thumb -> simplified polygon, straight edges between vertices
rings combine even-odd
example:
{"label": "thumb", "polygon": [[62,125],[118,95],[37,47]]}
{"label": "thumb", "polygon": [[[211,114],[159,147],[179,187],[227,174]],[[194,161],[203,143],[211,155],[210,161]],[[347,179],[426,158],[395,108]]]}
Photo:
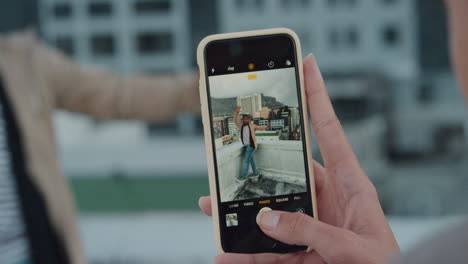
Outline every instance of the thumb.
{"label": "thumb", "polygon": [[347,249],[346,245],[353,240],[353,233],[347,230],[330,225],[319,221],[303,213],[293,213],[277,211],[260,212],[257,216],[257,223],[265,234],[275,239],[290,245],[298,245],[307,246],[315,251],[326,261],[333,257],[338,251]]}

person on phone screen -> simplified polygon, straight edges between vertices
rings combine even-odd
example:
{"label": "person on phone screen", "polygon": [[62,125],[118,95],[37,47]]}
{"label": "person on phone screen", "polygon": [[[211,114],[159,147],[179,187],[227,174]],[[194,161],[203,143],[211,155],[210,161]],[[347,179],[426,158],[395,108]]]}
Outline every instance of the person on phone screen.
{"label": "person on phone screen", "polygon": [[[323,159],[324,165],[314,162],[314,169],[319,221],[302,213],[293,213],[276,211],[260,212],[257,217],[257,223],[264,233],[273,238],[288,244],[305,245],[312,249],[306,252],[283,254],[223,254],[215,258],[216,264],[274,264],[278,263],[287,264],[382,264],[386,263],[405,264],[468,263],[468,253],[466,249],[468,240],[468,220],[451,228],[424,242],[411,251],[400,256],[400,249],[380,205],[376,189],[362,169],[346,137],[333,109],[319,68],[313,56],[308,56],[304,61],[304,74],[308,106],[314,131]],[[445,0],[448,10],[452,61],[458,82],[468,102],[468,0]],[[205,214],[211,215],[211,202],[209,197],[200,197],[199,206]]]}
{"label": "person on phone screen", "polygon": [[249,178],[255,183],[262,176],[258,173],[253,156],[257,148],[257,143],[255,133],[255,131],[260,130],[267,130],[269,126],[259,126],[250,121],[250,116],[245,114],[242,117],[242,122],[239,121],[239,117],[240,107],[238,106],[235,111],[234,116],[234,122],[238,127],[240,134],[240,139],[242,144],[245,149],[245,157],[243,165],[241,174],[236,180],[241,183],[246,181],[249,177],[248,176],[249,167],[252,167],[253,175]]}

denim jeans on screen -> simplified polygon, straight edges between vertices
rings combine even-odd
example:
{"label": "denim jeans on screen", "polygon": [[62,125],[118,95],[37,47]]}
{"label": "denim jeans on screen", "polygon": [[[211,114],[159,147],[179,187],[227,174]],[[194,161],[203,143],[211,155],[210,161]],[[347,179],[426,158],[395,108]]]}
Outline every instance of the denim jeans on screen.
{"label": "denim jeans on screen", "polygon": [[254,148],[250,146],[244,146],[245,150],[245,158],[243,166],[242,174],[241,175],[241,179],[247,179],[248,175],[249,167],[250,165],[252,167],[253,175],[257,175],[257,171],[255,163],[253,157],[253,153],[255,152],[255,148]]}

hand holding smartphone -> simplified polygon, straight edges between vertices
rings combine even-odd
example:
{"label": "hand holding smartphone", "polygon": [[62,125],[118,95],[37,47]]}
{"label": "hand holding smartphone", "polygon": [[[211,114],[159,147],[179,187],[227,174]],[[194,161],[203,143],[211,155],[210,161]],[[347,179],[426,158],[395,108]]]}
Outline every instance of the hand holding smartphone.
{"label": "hand holding smartphone", "polygon": [[303,213],[317,218],[314,182],[310,144],[309,124],[306,106],[299,38],[290,29],[272,29],[210,36],[201,41],[198,50],[198,62],[200,69],[200,91],[209,173],[209,178],[217,247],[219,252],[246,253],[262,253],[266,252],[283,253],[305,250],[304,246],[288,245],[275,240],[263,233],[256,223],[256,217],[259,211],[277,210]]}
{"label": "hand holding smartphone", "polygon": [[[318,145],[323,159],[323,165],[308,159],[309,168],[313,166],[314,175],[310,180],[316,184],[321,221],[311,216],[317,216],[313,184],[311,186],[312,214],[292,213],[291,208],[278,206],[282,200],[275,200],[271,211],[264,209],[262,213],[254,212],[258,219],[245,221],[240,217],[229,216],[224,224],[223,213],[249,215],[249,211],[244,208],[224,208],[228,205],[237,203],[222,202],[218,185],[224,180],[215,168],[223,168],[225,164],[214,163],[213,153],[217,153],[217,148],[212,148],[211,120],[205,121],[205,135],[207,139],[207,146],[211,197],[202,197],[199,202],[201,210],[207,215],[213,216],[217,240],[218,252],[240,252],[238,245],[244,243],[248,246],[247,253],[274,252],[267,254],[237,254],[225,253],[215,257],[215,263],[327,263],[332,264],[357,263],[386,263],[392,257],[399,253],[399,248],[380,205],[375,188],[360,166],[333,109],[324,81],[314,57],[310,56],[304,60],[305,86],[307,94],[308,107]],[[307,253],[301,252],[285,254],[274,254],[301,250],[305,247],[284,246],[277,243],[273,249],[268,247],[274,238],[288,245],[305,245],[314,250]],[[212,89],[203,82],[208,78],[202,69],[201,89]],[[263,197],[261,201],[272,200],[271,193],[263,193],[253,192]],[[273,239],[269,240],[259,236],[252,238],[251,234],[258,235],[256,228]],[[261,207],[250,199],[244,205]],[[258,151],[266,144],[264,140],[258,140]],[[263,160],[259,159],[256,165],[260,168],[264,166]],[[269,184],[260,184],[264,190],[269,190]],[[205,100],[203,110],[207,104],[207,95],[201,95]],[[240,229],[244,224],[248,225],[255,222],[259,225],[251,225]],[[244,33],[236,33],[234,37],[242,37]],[[272,122],[272,130],[277,126],[278,122]],[[235,99],[229,106],[235,108]],[[231,231],[241,233],[236,237]],[[209,109],[204,114],[204,118],[210,117],[207,113]],[[259,35],[268,35],[263,30]],[[282,159],[272,158],[276,162]],[[221,148],[219,155],[224,155]],[[271,167],[279,165],[270,163]],[[308,145],[307,137],[303,137]],[[224,141],[228,145],[233,142]],[[282,250],[276,248],[279,244]],[[240,111],[245,112],[244,106]],[[283,177],[289,175],[284,172]],[[302,74],[301,67],[298,72]],[[228,224],[232,229],[227,229]],[[236,141],[241,139],[234,137]],[[273,65],[269,62],[268,67]]]}

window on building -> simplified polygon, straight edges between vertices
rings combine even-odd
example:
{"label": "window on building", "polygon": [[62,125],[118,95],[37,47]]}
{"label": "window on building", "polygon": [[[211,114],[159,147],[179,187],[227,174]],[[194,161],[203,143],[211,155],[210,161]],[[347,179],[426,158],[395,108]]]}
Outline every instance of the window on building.
{"label": "window on building", "polygon": [[338,1],[339,0],[327,0],[327,3],[329,7],[335,7],[337,5]]}
{"label": "window on building", "polygon": [[134,7],[136,12],[139,13],[166,13],[170,12],[171,8],[171,2],[168,0],[139,0],[135,2]]}
{"label": "window on building", "polygon": [[281,0],[281,6],[286,9],[291,7],[292,3],[292,0]]}
{"label": "window on building", "polygon": [[393,47],[399,44],[399,43],[401,39],[399,28],[393,25],[388,25],[390,26],[387,26],[383,29],[382,34],[384,44],[388,47]]}
{"label": "window on building", "polygon": [[112,6],[111,2],[90,2],[88,6],[88,11],[89,15],[94,16],[108,16],[112,14]]}
{"label": "window on building", "polygon": [[417,47],[419,52],[419,66],[423,72],[430,72],[447,71],[450,66],[448,40],[447,23],[447,14],[444,8],[442,1],[438,0],[418,0],[416,8],[418,14],[416,16],[418,17],[417,22],[419,26],[417,35],[418,43]]}
{"label": "window on building", "polygon": [[264,8],[265,2],[265,0],[255,0],[255,7],[258,9],[260,9]]}
{"label": "window on building", "polygon": [[141,54],[153,53],[168,52],[172,50],[173,41],[171,33],[140,33],[137,37],[137,42],[138,52]]}
{"label": "window on building", "polygon": [[357,5],[357,1],[359,0],[345,0],[347,3],[348,7],[355,7]]}
{"label": "window on building", "polygon": [[339,32],[335,29],[331,29],[329,32],[328,39],[328,43],[331,48],[336,49],[339,45]]}
{"label": "window on building", "polygon": [[392,5],[396,4],[398,0],[382,0],[384,4],[388,5]]}
{"label": "window on building", "polygon": [[58,36],[55,40],[55,46],[61,51],[65,54],[69,55],[70,56],[74,54],[75,50],[74,44],[73,40],[71,36]]}
{"label": "window on building", "polygon": [[331,7],[350,7],[350,8],[354,7],[358,4],[358,0],[326,0],[328,6]]}
{"label": "window on building", "polygon": [[355,48],[359,45],[360,37],[359,32],[354,28],[352,28],[348,30],[347,35],[347,40],[349,47]]}
{"label": "window on building", "polygon": [[235,3],[237,9],[244,9],[246,6],[246,0],[236,0]]}
{"label": "window on building", "polygon": [[53,16],[57,18],[67,18],[71,16],[72,14],[72,8],[70,4],[68,3],[57,3],[53,5],[52,10]]}
{"label": "window on building", "polygon": [[418,98],[421,102],[426,103],[428,103],[433,102],[433,101],[435,97],[435,90],[433,84],[429,83],[422,83],[419,88],[418,93]]}
{"label": "window on building", "polygon": [[92,36],[90,41],[92,54],[96,56],[112,56],[115,52],[115,44],[114,37],[110,34],[98,34],[100,35],[96,35]]}
{"label": "window on building", "polygon": [[303,8],[304,7],[308,7],[310,4],[310,0],[301,0],[300,2]]}

